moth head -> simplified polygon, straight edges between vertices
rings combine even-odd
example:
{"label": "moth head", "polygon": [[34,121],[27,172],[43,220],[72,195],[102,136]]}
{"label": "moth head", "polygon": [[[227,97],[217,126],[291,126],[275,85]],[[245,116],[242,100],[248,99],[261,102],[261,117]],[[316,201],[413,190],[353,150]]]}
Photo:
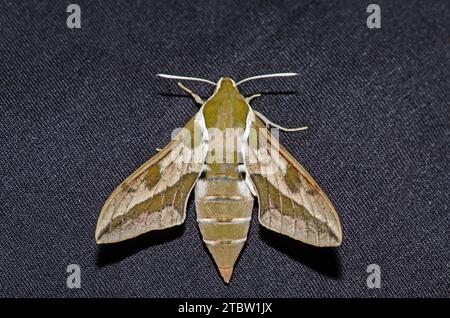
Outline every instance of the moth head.
{"label": "moth head", "polygon": [[217,83],[217,87],[220,88],[220,87],[225,88],[229,88],[236,87],[236,84],[234,80],[228,77],[221,77]]}

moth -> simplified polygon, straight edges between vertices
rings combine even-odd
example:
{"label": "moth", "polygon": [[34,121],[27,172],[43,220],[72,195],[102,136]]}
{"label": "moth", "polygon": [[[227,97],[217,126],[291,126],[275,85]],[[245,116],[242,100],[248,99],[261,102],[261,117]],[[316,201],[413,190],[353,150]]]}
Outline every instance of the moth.
{"label": "moth", "polygon": [[335,209],[324,192],[308,173],[285,148],[280,145],[271,127],[284,131],[299,131],[307,127],[287,129],[272,122],[250,106],[250,101],[261,94],[243,97],[237,87],[247,81],[264,78],[297,75],[295,72],[253,76],[236,83],[232,78],[223,77],[216,83],[205,79],[161,74],[157,76],[173,79],[205,82],[216,87],[213,94],[205,101],[198,95],[181,83],[177,84],[192,96],[201,108],[183,128],[175,133],[170,143],[119,185],[104,204],[98,220],[95,237],[98,244],[113,243],[129,239],[152,230],[159,230],[182,224],[186,216],[186,207],[191,191],[195,188],[195,204],[198,226],[205,244],[211,254],[224,281],[229,283],[237,259],[247,239],[255,197],[259,203],[258,220],[262,226],[308,244],[320,247],[332,247],[341,245],[342,233],[340,221]]}

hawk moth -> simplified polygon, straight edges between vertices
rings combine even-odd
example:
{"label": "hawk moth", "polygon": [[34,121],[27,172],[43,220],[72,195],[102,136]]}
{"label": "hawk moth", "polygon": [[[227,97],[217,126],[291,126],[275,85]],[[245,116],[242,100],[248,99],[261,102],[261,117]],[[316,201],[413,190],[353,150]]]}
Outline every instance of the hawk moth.
{"label": "hawk moth", "polygon": [[[187,91],[201,106],[198,112],[168,144],[117,187],[104,204],[98,220],[95,237],[98,244],[113,243],[132,238],[152,230],[159,230],[175,226],[185,222],[187,200],[195,186],[195,203],[198,225],[204,242],[212,256],[224,281],[229,283],[237,259],[246,241],[255,197],[259,206],[258,219],[262,226],[308,244],[321,247],[341,245],[342,231],[339,218],[328,197],[308,173],[278,141],[267,127],[274,126],[286,131],[295,131],[307,128],[288,129],[272,123],[263,115],[251,108],[250,101],[259,94],[244,98],[236,86],[250,80],[268,77],[297,75],[294,72],[250,77],[237,83],[230,78],[223,77],[216,83],[204,79],[158,74],[162,77],[206,82],[215,86],[214,93],[206,101],[179,82],[180,87]],[[227,160],[217,160],[224,156]]]}

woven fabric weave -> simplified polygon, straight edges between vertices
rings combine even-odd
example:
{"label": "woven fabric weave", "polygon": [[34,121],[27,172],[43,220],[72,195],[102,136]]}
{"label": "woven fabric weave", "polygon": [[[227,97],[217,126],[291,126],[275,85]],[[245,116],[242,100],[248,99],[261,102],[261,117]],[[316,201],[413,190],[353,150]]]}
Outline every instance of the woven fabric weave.
{"label": "woven fabric weave", "polygon": [[[366,24],[368,2],[360,1],[95,1],[77,1],[81,8],[81,29],[69,29],[66,25],[66,1],[3,1],[0,5],[0,154],[0,295],[12,297],[315,297],[408,297],[449,296],[449,255],[449,85],[448,1],[377,1],[381,8],[381,29],[369,29]],[[254,75],[281,72],[299,72],[300,77],[262,80],[241,84],[242,94],[264,93],[252,106],[275,122],[289,127],[309,125],[308,131],[281,135],[281,143],[295,156],[326,191],[342,219],[344,238],[341,248],[319,250],[260,228],[255,210],[247,244],[237,264],[230,286],[224,285],[202,241],[196,224],[193,199],[189,200],[186,224],[177,228],[149,234],[117,245],[97,247],[93,236],[100,207],[117,185],[169,141],[172,130],[185,124],[198,109],[194,101],[176,86],[176,82],[155,77],[156,72],[201,77],[214,81],[225,75],[237,80]],[[78,264],[81,269],[81,289],[68,289],[66,283],[68,264]],[[369,264],[381,266],[381,288],[369,289],[366,284]],[[211,94],[211,86],[199,83],[185,83],[204,98]]]}

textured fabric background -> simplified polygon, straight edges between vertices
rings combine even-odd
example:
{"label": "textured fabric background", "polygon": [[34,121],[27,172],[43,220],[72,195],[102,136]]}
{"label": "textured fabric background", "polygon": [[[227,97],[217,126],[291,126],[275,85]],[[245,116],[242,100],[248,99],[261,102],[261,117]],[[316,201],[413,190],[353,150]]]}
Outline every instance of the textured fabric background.
{"label": "textured fabric background", "polygon": [[[0,8],[0,182],[0,296],[104,296],[175,297],[179,296],[230,297],[313,297],[448,296],[450,283],[449,258],[449,91],[448,1],[377,1],[382,11],[382,29],[371,30],[366,27],[368,1],[77,1],[82,10],[82,28],[71,30],[66,25],[68,1],[1,1]],[[310,125],[308,131],[281,135],[281,141],[328,192],[340,215],[344,231],[344,245],[335,249],[318,249],[266,231],[257,224],[256,209],[247,244],[239,260],[230,286],[224,285],[201,240],[195,220],[194,201],[189,200],[186,224],[174,229],[145,235],[127,242],[101,248],[95,245],[94,232],[99,210],[113,189],[168,141],[172,130],[185,124],[198,107],[173,81],[155,78],[157,72],[202,77],[215,80],[224,75],[239,79],[261,73],[299,71],[297,78],[262,80],[241,85],[243,95],[261,92],[266,94],[253,102],[253,107],[278,123],[288,126]],[[66,288],[66,266],[72,263],[81,265],[82,289],[73,290]],[[366,267],[373,263],[381,265],[382,289],[366,288]],[[189,86],[207,98],[211,86],[190,82]]]}

